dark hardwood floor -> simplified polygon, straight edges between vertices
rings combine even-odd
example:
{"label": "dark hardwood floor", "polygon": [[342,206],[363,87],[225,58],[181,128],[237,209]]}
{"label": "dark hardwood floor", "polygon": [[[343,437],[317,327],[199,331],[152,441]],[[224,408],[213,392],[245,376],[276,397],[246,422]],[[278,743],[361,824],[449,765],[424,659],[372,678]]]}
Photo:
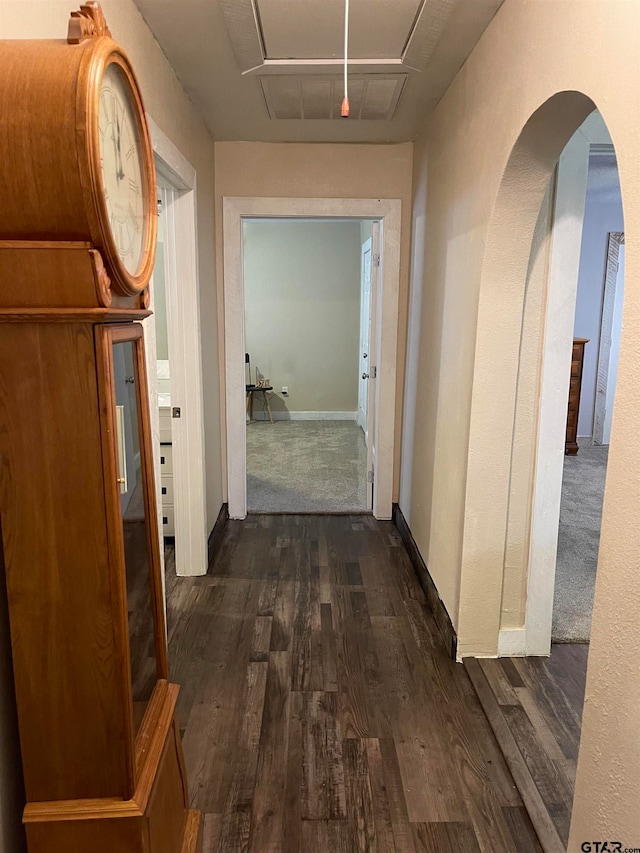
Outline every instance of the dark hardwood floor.
{"label": "dark hardwood floor", "polygon": [[554,644],[549,658],[520,658],[464,662],[523,796],[544,847],[551,851],[565,849],[568,839],[580,737],[589,645],[582,644]]}
{"label": "dark hardwood floor", "polygon": [[169,553],[167,577],[169,644],[172,678],[182,684],[179,713],[193,805],[204,812],[204,851],[299,851],[325,853],[357,851],[459,853],[540,853],[541,849],[519,795],[465,669],[449,658],[395,527],[366,516],[250,516],[243,522],[229,522],[218,557],[205,578],[175,578]]}

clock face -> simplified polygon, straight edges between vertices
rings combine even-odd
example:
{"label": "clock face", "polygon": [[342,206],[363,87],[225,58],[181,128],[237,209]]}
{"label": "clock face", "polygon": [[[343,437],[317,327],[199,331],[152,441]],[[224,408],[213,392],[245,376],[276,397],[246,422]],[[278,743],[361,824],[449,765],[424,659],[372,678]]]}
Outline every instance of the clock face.
{"label": "clock face", "polygon": [[105,200],[111,230],[117,251],[125,268],[130,274],[135,275],[141,267],[147,225],[146,220],[145,186],[143,177],[142,150],[135,102],[126,76],[118,64],[112,63],[107,66],[101,82],[99,105],[100,154]]}

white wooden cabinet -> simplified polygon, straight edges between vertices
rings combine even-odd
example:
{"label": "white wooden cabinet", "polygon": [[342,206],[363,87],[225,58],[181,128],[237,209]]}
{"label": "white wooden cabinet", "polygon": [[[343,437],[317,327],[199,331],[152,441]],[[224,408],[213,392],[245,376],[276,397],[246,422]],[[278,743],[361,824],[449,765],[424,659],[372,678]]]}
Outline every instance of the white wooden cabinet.
{"label": "white wooden cabinet", "polygon": [[171,410],[170,406],[160,406],[159,410],[160,416],[160,462],[162,505],[163,536],[168,537],[175,537],[174,514],[173,462],[172,453]]}

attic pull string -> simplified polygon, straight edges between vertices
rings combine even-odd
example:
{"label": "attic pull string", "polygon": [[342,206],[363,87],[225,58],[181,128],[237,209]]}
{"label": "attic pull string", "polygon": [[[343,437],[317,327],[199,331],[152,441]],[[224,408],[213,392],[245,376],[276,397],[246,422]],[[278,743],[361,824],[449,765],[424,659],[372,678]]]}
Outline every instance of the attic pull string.
{"label": "attic pull string", "polygon": [[348,94],[348,44],[349,22],[349,0],[345,0],[345,26],[344,49],[344,95],[341,108],[341,117],[349,118],[350,108]]}

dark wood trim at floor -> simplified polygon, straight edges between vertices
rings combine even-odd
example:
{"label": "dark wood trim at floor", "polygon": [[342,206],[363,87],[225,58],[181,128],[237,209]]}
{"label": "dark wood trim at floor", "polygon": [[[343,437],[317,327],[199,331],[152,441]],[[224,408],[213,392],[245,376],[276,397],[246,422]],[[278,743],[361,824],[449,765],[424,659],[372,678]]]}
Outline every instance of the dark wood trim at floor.
{"label": "dark wood trim at floor", "polygon": [[445,606],[438,593],[437,589],[426,564],[422,557],[404,516],[398,504],[393,504],[392,515],[393,521],[399,532],[426,598],[446,647],[452,659],[456,660],[457,646],[457,635]]}
{"label": "dark wood trim at floor", "polygon": [[226,526],[229,519],[229,514],[228,503],[224,502],[221,507],[217,518],[208,540],[208,565],[211,565],[215,558],[222,542]]}
{"label": "dark wood trim at floor", "polygon": [[510,770],[545,853],[564,853],[568,840],[580,737],[588,652],[588,644],[553,644],[550,658],[465,659],[464,665]]}

